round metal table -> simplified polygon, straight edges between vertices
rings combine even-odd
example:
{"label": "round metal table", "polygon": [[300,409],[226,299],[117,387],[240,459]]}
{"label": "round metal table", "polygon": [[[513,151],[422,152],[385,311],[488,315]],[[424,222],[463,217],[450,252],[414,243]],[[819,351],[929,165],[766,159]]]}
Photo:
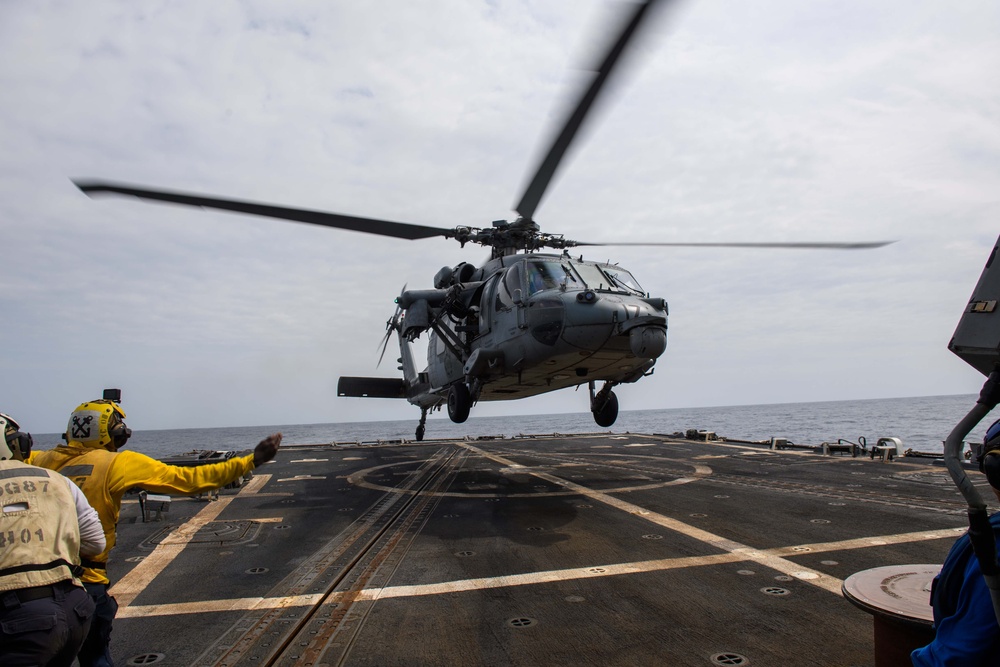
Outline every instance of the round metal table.
{"label": "round metal table", "polygon": [[873,615],[873,623],[876,667],[911,666],[910,653],[915,649],[928,644],[934,638],[932,608],[930,604],[930,592],[933,579],[940,571],[941,564],[917,564],[880,567],[862,571],[848,577],[843,583],[842,592],[846,599],[858,607]]}

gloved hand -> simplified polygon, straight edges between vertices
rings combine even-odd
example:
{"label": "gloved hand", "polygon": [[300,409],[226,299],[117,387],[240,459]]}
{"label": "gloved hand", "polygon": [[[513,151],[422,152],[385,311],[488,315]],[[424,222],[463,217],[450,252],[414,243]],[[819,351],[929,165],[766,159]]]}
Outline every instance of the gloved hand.
{"label": "gloved hand", "polygon": [[280,445],[282,438],[282,433],[277,433],[269,436],[260,442],[255,448],[253,461],[256,468],[274,458]]}

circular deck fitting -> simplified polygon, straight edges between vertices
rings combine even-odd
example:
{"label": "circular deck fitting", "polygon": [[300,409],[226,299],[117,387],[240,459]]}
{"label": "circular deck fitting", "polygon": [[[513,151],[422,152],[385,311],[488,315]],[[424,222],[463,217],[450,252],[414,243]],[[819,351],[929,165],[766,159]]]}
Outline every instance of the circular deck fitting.
{"label": "circular deck fitting", "polygon": [[291,528],[291,526],[283,524],[274,527],[275,530],[286,530]]}
{"label": "circular deck fitting", "polygon": [[286,499],[279,501],[283,504],[293,504],[297,501],[293,499]]}
{"label": "circular deck fitting", "polygon": [[595,567],[593,568],[589,568],[588,571],[589,572],[597,574],[606,573],[608,569],[599,567]]}
{"label": "circular deck fitting", "polygon": [[830,520],[822,519],[813,519],[812,518],[811,523],[818,524],[827,524],[831,523]]}
{"label": "circular deck fitting", "polygon": [[689,515],[689,516],[693,518],[706,518],[708,515],[704,513],[693,513]]}
{"label": "circular deck fitting", "polygon": [[262,574],[268,572],[269,570],[268,568],[260,567],[256,567],[245,570],[245,573],[250,574]]}
{"label": "circular deck fitting", "polygon": [[793,546],[792,551],[797,552],[809,552],[813,550],[809,547],[803,547],[799,546],[801,547],[794,547]]}
{"label": "circular deck fitting", "polygon": [[755,575],[755,571],[751,570],[743,569],[737,571],[737,574],[745,576],[750,576]]}
{"label": "circular deck fitting", "polygon": [[528,627],[533,625],[537,623],[536,619],[525,617],[520,617],[507,620],[507,624],[513,627],[519,628]]}
{"label": "circular deck fitting", "polygon": [[719,495],[715,495],[714,498],[719,499],[727,499],[731,496],[727,495],[721,494]]}
{"label": "circular deck fitting", "polygon": [[777,581],[788,582],[795,580],[794,579],[794,578],[790,576],[786,575],[778,575],[773,578]]}
{"label": "circular deck fitting", "polygon": [[749,659],[742,655],[734,653],[726,652],[712,655],[710,658],[711,662],[716,665],[729,666],[739,666],[744,667],[751,664],[750,663]]}
{"label": "circular deck fitting", "polygon": [[573,603],[577,603],[584,602],[585,598],[581,596],[573,595],[565,597],[565,601]]}
{"label": "circular deck fitting", "polygon": [[942,567],[938,564],[905,565],[878,567],[856,573],[845,580],[842,586],[842,592],[847,599],[860,608],[879,617],[899,620],[900,622],[917,625],[923,624],[929,627],[933,620],[932,608],[929,602],[932,581]]}
{"label": "circular deck fitting", "polygon": [[441,518],[457,518],[461,515],[455,514],[446,514],[441,516],[443,517]]}
{"label": "circular deck fitting", "polygon": [[140,562],[145,559],[145,556],[132,556],[134,557],[125,558],[126,562]]}
{"label": "circular deck fitting", "polygon": [[527,530],[536,532],[545,530],[545,528],[537,526],[533,526],[528,528],[527,529]]}
{"label": "circular deck fitting", "polygon": [[593,507],[593,505],[589,504],[579,504],[575,507],[582,509],[588,509]]}
{"label": "circular deck fitting", "polygon": [[829,502],[831,503],[827,503],[831,506],[846,506],[846,503],[842,502]]}
{"label": "circular deck fitting", "polygon": [[791,594],[789,590],[779,587],[765,587],[760,589],[760,591],[768,595],[777,596],[787,596]]}
{"label": "circular deck fitting", "polygon": [[161,661],[165,659],[165,654],[159,653],[149,653],[145,654],[141,654],[128,659],[126,664],[132,666],[153,664]]}
{"label": "circular deck fitting", "polygon": [[834,566],[839,565],[839,562],[834,560],[822,560],[821,564],[829,566]]}
{"label": "circular deck fitting", "polygon": [[475,555],[475,551],[459,551],[461,552],[456,552],[455,555],[459,557],[469,557]]}
{"label": "circular deck fitting", "polygon": [[663,539],[663,535],[653,534],[647,534],[642,536],[643,539],[652,540],[658,540]]}
{"label": "circular deck fitting", "polygon": [[353,511],[353,508],[347,507],[343,508],[338,509],[339,512],[348,512]]}

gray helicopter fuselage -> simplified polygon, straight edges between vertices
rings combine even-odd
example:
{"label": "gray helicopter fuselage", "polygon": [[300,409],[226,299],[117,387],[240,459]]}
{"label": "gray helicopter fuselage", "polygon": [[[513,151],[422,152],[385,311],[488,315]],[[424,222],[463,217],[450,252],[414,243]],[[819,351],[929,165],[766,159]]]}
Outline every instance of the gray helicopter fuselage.
{"label": "gray helicopter fuselage", "polygon": [[[663,299],[648,297],[628,271],[616,265],[592,262],[563,255],[532,253],[495,258],[473,273],[466,269],[467,282],[458,282],[461,267],[438,274],[437,284],[442,288],[456,284],[464,290],[467,309],[464,317],[440,317],[439,324],[449,329],[445,335],[431,329],[428,343],[427,390],[442,397],[455,382],[472,382],[478,389],[476,400],[512,400],[594,381],[634,382],[648,372],[666,347],[667,305]],[[447,340],[462,340],[460,356]]]}

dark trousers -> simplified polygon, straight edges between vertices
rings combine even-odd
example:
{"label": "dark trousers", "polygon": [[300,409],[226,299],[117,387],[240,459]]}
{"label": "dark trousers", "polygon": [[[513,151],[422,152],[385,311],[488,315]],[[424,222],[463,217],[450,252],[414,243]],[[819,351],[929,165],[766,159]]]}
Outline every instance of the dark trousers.
{"label": "dark trousers", "polygon": [[[69,667],[73,662],[88,632],[94,610],[94,603],[84,589],[65,580],[51,586],[0,592],[0,654],[3,667],[41,666],[52,667]],[[35,599],[28,599],[40,595]]]}
{"label": "dark trousers", "polygon": [[117,603],[114,598],[108,595],[108,584],[85,583],[86,591],[93,602],[96,608],[89,632],[79,652],[80,667],[114,667],[110,649],[110,637],[112,630],[112,626],[118,607]]}

